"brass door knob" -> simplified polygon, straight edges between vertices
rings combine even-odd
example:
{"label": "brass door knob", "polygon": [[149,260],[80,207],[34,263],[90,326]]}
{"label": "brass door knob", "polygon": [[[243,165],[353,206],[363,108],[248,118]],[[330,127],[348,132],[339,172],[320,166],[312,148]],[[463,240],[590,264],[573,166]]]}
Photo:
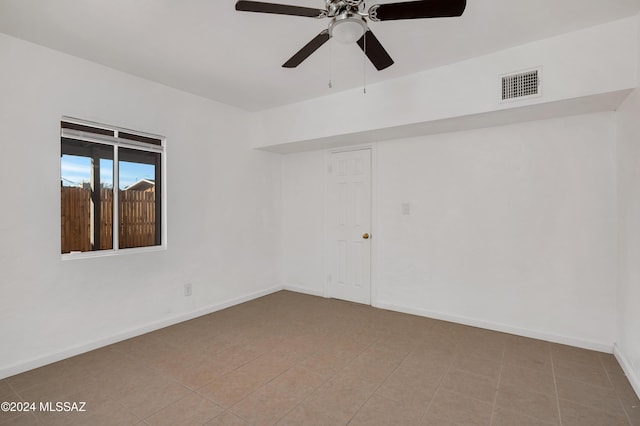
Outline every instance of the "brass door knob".
{"label": "brass door knob", "polygon": [[368,233],[364,233],[362,236],[363,239],[369,239],[370,235]]}

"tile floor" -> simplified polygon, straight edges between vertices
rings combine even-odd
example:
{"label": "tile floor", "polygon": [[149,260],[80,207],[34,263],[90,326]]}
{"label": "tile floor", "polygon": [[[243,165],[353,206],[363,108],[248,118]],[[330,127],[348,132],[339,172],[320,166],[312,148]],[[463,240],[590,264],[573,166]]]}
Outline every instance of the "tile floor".
{"label": "tile floor", "polygon": [[362,425],[580,425],[640,425],[640,403],[613,356],[466,326],[381,310],[346,302],[282,291],[253,301],[119,343],[0,381],[0,401],[86,401],[86,413],[0,413],[0,425],[249,425]]}

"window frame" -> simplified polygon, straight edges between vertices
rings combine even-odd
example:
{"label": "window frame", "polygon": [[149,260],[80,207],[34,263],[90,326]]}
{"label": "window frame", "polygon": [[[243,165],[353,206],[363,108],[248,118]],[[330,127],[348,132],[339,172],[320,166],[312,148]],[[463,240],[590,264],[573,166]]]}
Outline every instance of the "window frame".
{"label": "window frame", "polygon": [[[61,254],[62,260],[68,260],[111,256],[167,250],[167,203],[166,190],[167,186],[166,161],[166,138],[162,136],[104,124],[63,116],[61,122],[59,139],[60,147],[60,159],[62,155],[62,144],[64,139],[77,140],[85,142],[107,145],[113,147],[113,173],[114,177],[113,206],[113,241],[112,248],[92,251],[65,253]],[[119,248],[119,212],[117,207],[119,198],[118,180],[119,172],[119,152],[118,148],[122,148],[152,152],[160,154],[160,182],[155,182],[159,186],[160,202],[160,244],[142,247],[124,248]],[[93,129],[113,132],[114,136],[71,128],[65,128],[61,123],[68,123],[81,127],[86,126]],[[58,214],[59,224],[58,228],[60,232],[58,242],[62,243],[61,223],[62,219],[60,215],[61,206],[59,203]],[[159,144],[145,143],[144,139],[159,140]],[[62,179],[62,170],[58,162],[59,183]],[[120,133],[127,135],[127,139],[118,137]]]}

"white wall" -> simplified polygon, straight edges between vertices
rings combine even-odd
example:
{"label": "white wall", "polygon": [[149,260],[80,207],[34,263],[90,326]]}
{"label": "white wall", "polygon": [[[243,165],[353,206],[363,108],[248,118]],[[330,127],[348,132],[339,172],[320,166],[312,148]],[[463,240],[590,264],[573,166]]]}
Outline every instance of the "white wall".
{"label": "white wall", "polygon": [[617,346],[616,353],[638,394],[640,395],[640,261],[640,191],[640,121],[640,93],[637,89],[619,109],[617,114],[618,184],[618,302]]}
{"label": "white wall", "polygon": [[[375,167],[374,214],[374,305],[473,324],[603,350],[611,350],[615,340],[616,258],[615,124],[612,112],[578,116],[379,143]],[[315,152],[287,155],[284,164],[284,205],[284,282],[312,293],[323,292],[322,255],[322,233],[303,234],[323,222],[319,196],[326,174],[325,152]],[[401,215],[401,204],[410,203],[412,215]]]}
{"label": "white wall", "polygon": [[316,151],[283,157],[283,226],[286,230],[283,234],[283,282],[286,288],[295,291],[318,295],[324,295],[324,278],[326,274],[324,268],[324,234],[326,187],[325,175],[322,171],[327,171],[324,153]]}
{"label": "white wall", "polygon": [[[0,34],[0,123],[3,153],[0,157],[1,206],[0,211],[0,378],[102,344],[221,306],[225,303],[271,291],[280,285],[281,156],[250,149],[250,127],[244,112]],[[59,125],[62,114],[167,136],[168,250],[158,252],[64,261],[60,256]],[[183,297],[183,284],[193,283],[193,297]]]}
{"label": "white wall", "polygon": [[[636,68],[637,29],[638,19],[633,17],[535,42],[370,86],[365,96],[360,88],[342,92],[304,102],[272,109],[260,113],[264,128],[262,146],[267,147],[363,132],[408,126],[414,124],[467,116],[535,104],[542,104],[635,88],[637,83]],[[500,79],[503,74],[542,66],[542,96],[519,102],[500,103]]]}

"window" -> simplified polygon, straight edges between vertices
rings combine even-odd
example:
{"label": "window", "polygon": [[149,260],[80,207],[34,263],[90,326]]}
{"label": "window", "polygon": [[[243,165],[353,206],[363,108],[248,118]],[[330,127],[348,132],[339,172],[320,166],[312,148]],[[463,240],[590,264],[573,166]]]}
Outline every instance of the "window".
{"label": "window", "polygon": [[164,138],[71,119],[64,119],[61,123],[61,250],[63,254],[158,246],[162,245],[162,169],[164,150]]}

